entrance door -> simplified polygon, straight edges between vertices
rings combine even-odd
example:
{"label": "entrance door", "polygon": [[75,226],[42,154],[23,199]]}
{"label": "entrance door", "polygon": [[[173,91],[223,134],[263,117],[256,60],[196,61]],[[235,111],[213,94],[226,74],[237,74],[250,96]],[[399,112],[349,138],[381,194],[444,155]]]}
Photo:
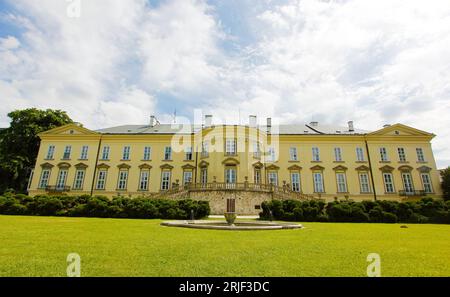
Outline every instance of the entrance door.
{"label": "entrance door", "polygon": [[235,188],[236,186],[236,168],[226,168],[225,172],[225,176],[226,188],[230,189],[231,188]]}

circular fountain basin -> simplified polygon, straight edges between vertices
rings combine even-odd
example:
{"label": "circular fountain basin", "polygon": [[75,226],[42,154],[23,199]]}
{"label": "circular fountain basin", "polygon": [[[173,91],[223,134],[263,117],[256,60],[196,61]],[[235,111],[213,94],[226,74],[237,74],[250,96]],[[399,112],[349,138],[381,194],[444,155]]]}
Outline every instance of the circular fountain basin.
{"label": "circular fountain basin", "polygon": [[266,230],[298,229],[303,228],[302,224],[288,223],[268,222],[264,222],[254,221],[256,222],[244,221],[236,222],[232,225],[230,225],[225,221],[219,221],[197,220],[181,220],[177,221],[168,221],[160,223],[162,226],[175,227],[179,227],[201,229],[226,230]]}

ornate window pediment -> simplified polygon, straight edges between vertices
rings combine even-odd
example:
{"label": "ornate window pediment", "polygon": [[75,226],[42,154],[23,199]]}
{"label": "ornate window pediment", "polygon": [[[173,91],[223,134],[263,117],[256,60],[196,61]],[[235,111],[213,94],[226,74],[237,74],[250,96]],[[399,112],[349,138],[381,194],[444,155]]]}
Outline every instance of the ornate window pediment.
{"label": "ornate window pediment", "polygon": [[370,169],[368,166],[362,165],[360,166],[356,168],[354,168],[358,171],[369,171]]}
{"label": "ornate window pediment", "polygon": [[334,166],[333,170],[338,171],[346,171],[348,168],[342,165],[340,165],[335,167]]}
{"label": "ornate window pediment", "polygon": [[259,162],[254,163],[252,166],[255,168],[263,168],[264,167],[263,163],[262,163],[258,161]]}
{"label": "ornate window pediment", "polygon": [[111,167],[109,165],[105,163],[100,163],[102,164],[97,165],[97,168],[104,169],[108,169]]}
{"label": "ornate window pediment", "polygon": [[266,166],[266,170],[279,170],[280,168],[280,167],[273,164]]}
{"label": "ornate window pediment", "polygon": [[241,163],[237,160],[238,159],[232,158],[231,157],[226,159],[222,162],[222,164],[227,165],[237,165]]}
{"label": "ornate window pediment", "polygon": [[378,168],[383,172],[392,172],[395,168],[388,165],[385,165],[385,166]]}
{"label": "ornate window pediment", "polygon": [[422,166],[416,169],[418,170],[418,171],[422,173],[428,173],[433,169],[427,166]]}
{"label": "ornate window pediment", "polygon": [[174,167],[172,165],[168,164],[164,164],[160,166],[161,169],[165,169],[172,170]]}
{"label": "ornate window pediment", "polygon": [[85,169],[89,166],[83,163],[79,163],[75,165],[75,168],[80,169]]}
{"label": "ornate window pediment", "polygon": [[288,166],[288,170],[294,171],[297,170],[297,171],[302,170],[302,167],[298,165],[293,165],[289,167]]}
{"label": "ornate window pediment", "polygon": [[209,166],[209,163],[203,160],[199,163],[199,167],[201,168],[205,168]]}
{"label": "ornate window pediment", "polygon": [[191,170],[195,169],[195,166],[194,166],[190,164],[186,164],[182,166],[182,169],[191,169]]}
{"label": "ornate window pediment", "polygon": [[41,167],[46,169],[50,169],[54,167],[55,166],[47,162],[45,163],[44,163],[40,165]]}
{"label": "ornate window pediment", "polygon": [[409,172],[413,170],[413,167],[412,167],[408,165],[403,165],[399,167],[398,170],[405,172]]}
{"label": "ornate window pediment", "polygon": [[62,162],[57,165],[59,169],[60,168],[64,168],[66,169],[71,167],[71,164],[70,164],[66,162]]}
{"label": "ornate window pediment", "polygon": [[314,171],[323,171],[325,168],[319,165],[317,165],[310,168],[310,169]]}
{"label": "ornate window pediment", "polygon": [[130,165],[123,163],[116,166],[120,169],[129,169],[132,167]]}
{"label": "ornate window pediment", "polygon": [[145,163],[143,164],[142,164],[138,166],[140,170],[141,169],[151,169],[152,167],[152,166],[146,163]]}

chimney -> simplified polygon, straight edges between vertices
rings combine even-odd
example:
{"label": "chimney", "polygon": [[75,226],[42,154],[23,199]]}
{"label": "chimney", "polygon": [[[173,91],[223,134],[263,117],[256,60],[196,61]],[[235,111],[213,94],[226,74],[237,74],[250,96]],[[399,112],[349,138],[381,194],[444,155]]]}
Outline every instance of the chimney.
{"label": "chimney", "polygon": [[272,120],[271,118],[267,118],[267,132],[269,133],[271,132],[272,124]]}
{"label": "chimney", "polygon": [[254,128],[256,127],[257,123],[257,116],[255,115],[250,115],[249,118],[249,127]]}
{"label": "chimney", "polygon": [[150,118],[150,124],[149,122],[150,127],[154,127],[156,125],[157,121],[156,117],[153,115],[151,115]]}
{"label": "chimney", "polygon": [[353,121],[349,121],[348,124],[348,128],[349,132],[354,132],[354,126]]}
{"label": "chimney", "polygon": [[312,121],[311,123],[310,121],[310,125],[314,127],[317,127],[318,126],[318,122],[316,121]]}
{"label": "chimney", "polygon": [[212,126],[212,115],[205,115],[205,128],[208,128]]}

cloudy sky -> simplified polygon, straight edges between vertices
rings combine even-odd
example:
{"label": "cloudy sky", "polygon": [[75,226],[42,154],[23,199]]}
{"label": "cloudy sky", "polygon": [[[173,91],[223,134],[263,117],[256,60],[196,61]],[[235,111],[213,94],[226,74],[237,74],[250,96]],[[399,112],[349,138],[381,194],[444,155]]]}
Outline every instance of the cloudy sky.
{"label": "cloudy sky", "polygon": [[450,8],[449,0],[376,0],[218,0],[214,1],[174,0],[0,0],[0,128],[8,125],[7,113],[14,109],[30,107],[64,109],[75,120],[92,129],[124,124],[147,124],[149,115],[155,114],[163,121],[170,121],[175,109],[179,117],[193,118],[195,108],[230,122],[245,122],[249,114],[257,114],[261,120],[268,116],[276,117],[283,123],[302,123],[314,120],[329,124],[345,125],[348,120],[353,120],[357,129],[377,130],[384,124],[402,123],[437,134],[433,146],[439,167],[450,165]]}

